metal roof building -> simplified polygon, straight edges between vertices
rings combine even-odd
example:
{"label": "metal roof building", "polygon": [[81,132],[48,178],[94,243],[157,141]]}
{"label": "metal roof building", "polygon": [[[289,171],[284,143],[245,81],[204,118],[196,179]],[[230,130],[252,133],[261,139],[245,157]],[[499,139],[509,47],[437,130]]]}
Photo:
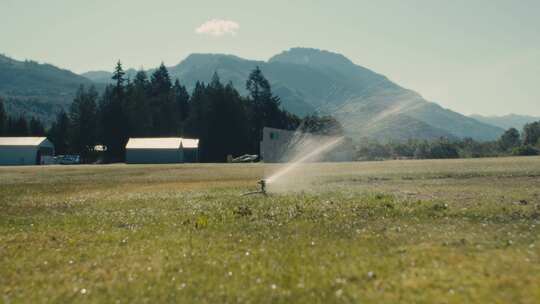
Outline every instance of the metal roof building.
{"label": "metal roof building", "polygon": [[176,163],[198,162],[198,153],[199,141],[198,139],[176,138],[130,138],[126,146],[126,163],[133,164],[153,164]]}
{"label": "metal roof building", "polygon": [[54,156],[54,145],[45,137],[0,137],[0,165],[37,165],[42,164],[45,158]]}

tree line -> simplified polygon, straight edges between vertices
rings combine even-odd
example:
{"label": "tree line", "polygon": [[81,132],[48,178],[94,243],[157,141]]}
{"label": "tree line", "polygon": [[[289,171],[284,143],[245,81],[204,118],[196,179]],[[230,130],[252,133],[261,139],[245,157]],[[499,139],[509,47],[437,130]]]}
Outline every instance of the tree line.
{"label": "tree line", "polygon": [[479,142],[470,138],[460,139],[456,139],[440,138],[436,140],[429,141],[425,140],[409,140],[405,142],[397,142],[381,143],[375,140],[364,139],[357,148],[357,159],[364,160],[397,159],[403,158],[412,159],[427,159],[460,158],[493,157],[514,155],[515,156],[540,155],[540,121],[531,123],[525,125],[521,133],[516,128],[511,128],[504,132],[499,139],[495,141]]}
{"label": "tree line", "polygon": [[[343,134],[343,127],[331,116],[307,116],[302,119],[282,109],[279,97],[273,94],[270,84],[258,67],[250,73],[246,82],[247,96],[241,96],[231,83],[223,84],[216,72],[209,83],[197,82],[191,93],[178,80],[172,81],[167,69],[163,64],[149,76],[145,71],[139,71],[133,79],[126,78],[122,65],[118,61],[112,77],[113,83],[108,85],[101,94],[93,87],[80,86],[68,111],[60,110],[48,131],[40,120],[34,117],[12,116],[7,114],[0,99],[0,136],[46,136],[54,143],[57,154],[79,154],[84,162],[94,162],[97,157],[96,144],[107,148],[102,160],[108,162],[123,161],[125,154],[125,145],[129,137],[161,137],[176,136],[200,139],[199,157],[202,162],[224,162],[228,155],[260,154],[259,148],[263,126],[331,135]],[[433,141],[411,140],[400,142],[381,143],[375,140],[362,140],[357,147],[357,159],[364,160],[399,158],[449,158],[484,157],[510,155],[540,155],[540,121],[527,124],[521,132],[514,128],[507,130],[497,141],[479,142],[469,138],[459,139],[441,138]]]}
{"label": "tree line", "polygon": [[42,121],[35,117],[26,118],[24,115],[16,116],[9,115],[5,110],[3,102],[0,97],[0,136],[46,136],[46,130],[44,125]]}
{"label": "tree line", "polygon": [[[57,154],[79,154],[84,162],[94,162],[97,157],[96,145],[103,145],[106,149],[103,160],[107,162],[123,161],[125,154],[125,145],[130,137],[167,137],[176,136],[199,139],[199,159],[204,162],[224,162],[228,155],[259,154],[259,144],[261,140],[263,127],[270,127],[293,130],[301,126],[307,130],[312,128],[314,132],[322,132],[323,126],[327,125],[341,130],[339,123],[331,117],[308,116],[304,120],[282,109],[279,97],[273,94],[270,84],[258,66],[251,72],[246,82],[247,96],[241,96],[230,82],[225,84],[220,79],[216,72],[209,83],[197,82],[190,95],[187,90],[178,80],[172,81],[168,71],[163,64],[148,77],[146,71],[139,71],[133,79],[126,78],[122,65],[118,61],[112,77],[113,83],[107,86],[101,95],[93,86],[88,88],[81,86],[76,93],[72,103],[68,110],[59,112],[48,131],[31,135],[41,135],[46,134],[55,146]],[[27,136],[32,132],[9,132],[8,136]]]}

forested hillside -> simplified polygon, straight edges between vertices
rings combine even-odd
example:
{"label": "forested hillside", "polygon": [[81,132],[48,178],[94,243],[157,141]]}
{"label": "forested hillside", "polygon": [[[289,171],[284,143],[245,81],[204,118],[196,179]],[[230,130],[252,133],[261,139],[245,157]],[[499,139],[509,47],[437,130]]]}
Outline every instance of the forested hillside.
{"label": "forested hillside", "polygon": [[[6,110],[13,115],[35,116],[49,123],[56,113],[62,108],[69,104],[73,99],[75,92],[80,85],[91,86],[92,82],[86,78],[66,70],[61,69],[49,64],[42,64],[32,61],[18,61],[0,54],[0,96],[4,99]],[[97,85],[99,88],[103,85]]]}

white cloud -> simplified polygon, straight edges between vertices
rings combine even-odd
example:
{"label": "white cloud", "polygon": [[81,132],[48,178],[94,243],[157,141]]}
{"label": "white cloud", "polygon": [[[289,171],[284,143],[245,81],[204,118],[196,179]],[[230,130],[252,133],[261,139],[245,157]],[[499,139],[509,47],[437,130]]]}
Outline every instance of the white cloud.
{"label": "white cloud", "polygon": [[194,30],[198,34],[204,34],[213,36],[217,37],[227,35],[235,36],[237,33],[240,27],[238,23],[234,21],[229,20],[217,19],[214,19],[207,21]]}

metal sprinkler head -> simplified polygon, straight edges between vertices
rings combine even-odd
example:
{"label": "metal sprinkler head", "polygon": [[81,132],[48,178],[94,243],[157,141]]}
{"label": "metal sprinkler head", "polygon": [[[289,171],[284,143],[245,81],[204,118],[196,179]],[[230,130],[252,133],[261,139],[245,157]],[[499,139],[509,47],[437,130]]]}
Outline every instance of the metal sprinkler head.
{"label": "metal sprinkler head", "polygon": [[266,180],[262,179],[257,183],[260,185],[261,189],[260,191],[262,194],[266,194]]}
{"label": "metal sprinkler head", "polygon": [[262,179],[258,181],[257,184],[260,185],[260,189],[259,191],[244,193],[242,196],[257,194],[268,195],[266,191],[266,180]]}

